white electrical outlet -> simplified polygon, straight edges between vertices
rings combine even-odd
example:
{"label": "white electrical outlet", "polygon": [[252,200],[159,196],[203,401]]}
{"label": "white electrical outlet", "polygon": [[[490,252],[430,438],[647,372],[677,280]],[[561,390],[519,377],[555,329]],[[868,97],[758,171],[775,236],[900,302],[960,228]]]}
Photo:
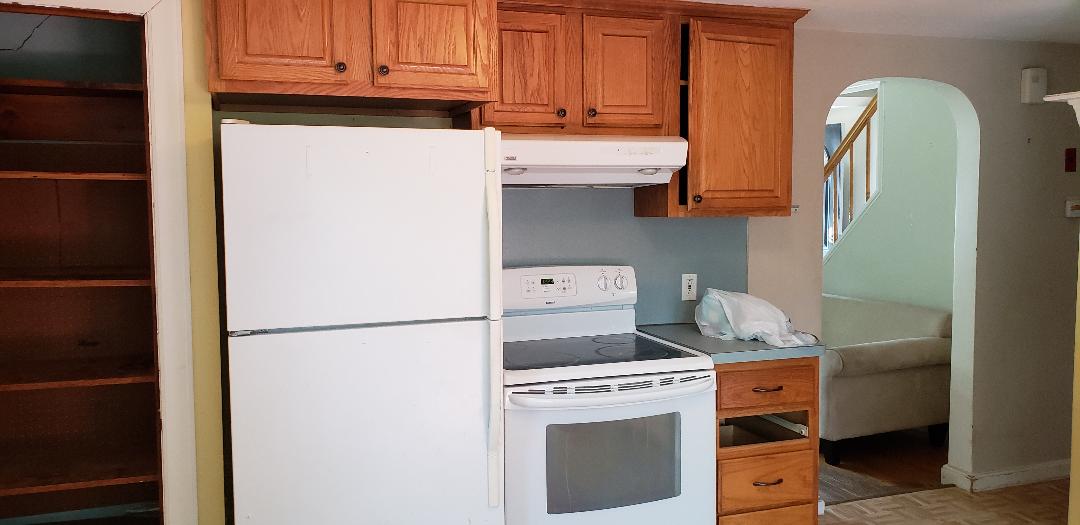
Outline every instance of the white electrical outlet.
{"label": "white electrical outlet", "polygon": [[693,301],[697,299],[697,274],[682,274],[681,291],[681,296],[683,301]]}

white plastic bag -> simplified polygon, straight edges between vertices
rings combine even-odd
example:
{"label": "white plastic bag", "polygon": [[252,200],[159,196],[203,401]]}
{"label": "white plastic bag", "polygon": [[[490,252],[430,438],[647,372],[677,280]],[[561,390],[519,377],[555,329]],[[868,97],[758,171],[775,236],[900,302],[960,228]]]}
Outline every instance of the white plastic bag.
{"label": "white plastic bag", "polygon": [[701,333],[706,336],[718,338],[724,340],[732,340],[736,338],[733,328],[728,319],[719,294],[716,289],[707,289],[706,293],[695,309],[695,320]]}
{"label": "white plastic bag", "polygon": [[777,347],[803,346],[817,343],[818,339],[810,334],[793,330],[790,320],[783,312],[767,301],[749,294],[712,289],[710,287],[695,310],[695,319],[702,334],[708,336],[727,340],[734,339],[750,340],[757,339]]}

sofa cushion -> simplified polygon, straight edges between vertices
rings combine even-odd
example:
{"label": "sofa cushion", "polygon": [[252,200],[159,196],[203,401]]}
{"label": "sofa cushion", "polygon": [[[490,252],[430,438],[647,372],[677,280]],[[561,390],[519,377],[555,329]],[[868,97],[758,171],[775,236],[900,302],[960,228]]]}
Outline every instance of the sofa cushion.
{"label": "sofa cushion", "polygon": [[866,343],[827,349],[822,364],[822,373],[827,377],[851,377],[919,367],[950,365],[951,359],[951,338],[924,337]]}
{"label": "sofa cushion", "polygon": [[951,337],[951,313],[922,307],[890,302],[860,299],[823,294],[822,323],[822,340],[829,347],[841,347],[855,344],[923,337],[946,338]]}

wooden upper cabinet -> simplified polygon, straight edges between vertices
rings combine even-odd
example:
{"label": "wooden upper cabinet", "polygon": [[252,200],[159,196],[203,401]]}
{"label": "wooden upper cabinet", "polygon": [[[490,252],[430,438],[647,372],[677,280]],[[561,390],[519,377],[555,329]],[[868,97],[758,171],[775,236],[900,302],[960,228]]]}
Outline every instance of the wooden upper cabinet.
{"label": "wooden upper cabinet", "polygon": [[372,0],[373,36],[373,61],[375,85],[403,87],[414,86],[483,89],[489,87],[494,52],[495,4],[494,0]]}
{"label": "wooden upper cabinet", "polygon": [[666,21],[662,19],[636,19],[585,15],[583,22],[584,91],[584,122],[585,126],[660,127],[664,120],[665,82],[676,82],[675,73],[667,70],[665,58],[677,55],[678,47],[670,38]]}
{"label": "wooden upper cabinet", "polygon": [[578,63],[580,50],[571,43],[572,26],[570,14],[508,11],[500,9],[498,17],[499,68],[495,84],[497,101],[484,107],[482,113],[484,125],[505,124],[514,125],[563,126],[580,112],[580,90],[575,90],[572,82],[571,63]]}
{"label": "wooden upper cabinet", "polygon": [[363,36],[367,26],[367,14],[344,0],[217,0],[216,24],[218,75],[221,79],[336,84],[342,84],[363,77],[369,52],[365,48],[368,42]]}
{"label": "wooden upper cabinet", "polygon": [[689,95],[689,142],[688,209],[692,214],[773,215],[789,215],[791,199],[792,69],[792,33],[789,29],[698,20],[691,20]]}

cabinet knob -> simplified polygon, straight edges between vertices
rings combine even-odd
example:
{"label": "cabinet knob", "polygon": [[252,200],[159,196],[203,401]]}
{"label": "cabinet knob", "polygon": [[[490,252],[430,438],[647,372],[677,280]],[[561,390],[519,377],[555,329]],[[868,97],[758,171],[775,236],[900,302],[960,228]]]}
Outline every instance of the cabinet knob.
{"label": "cabinet knob", "polygon": [[380,65],[377,69],[378,74],[381,76],[387,76],[390,72],[390,68],[386,65]]}
{"label": "cabinet knob", "polygon": [[598,111],[594,108],[590,108],[587,110],[587,114],[589,118],[595,117],[598,115]]}
{"label": "cabinet knob", "polygon": [[703,197],[700,195],[694,195],[693,198],[693,202],[697,203],[701,203],[703,201]]}
{"label": "cabinet knob", "polygon": [[557,117],[562,118],[566,117],[568,111],[564,108],[558,108],[556,112]]}
{"label": "cabinet knob", "polygon": [[347,69],[347,64],[344,62],[337,62],[334,67],[337,72],[342,73],[346,71]]}

